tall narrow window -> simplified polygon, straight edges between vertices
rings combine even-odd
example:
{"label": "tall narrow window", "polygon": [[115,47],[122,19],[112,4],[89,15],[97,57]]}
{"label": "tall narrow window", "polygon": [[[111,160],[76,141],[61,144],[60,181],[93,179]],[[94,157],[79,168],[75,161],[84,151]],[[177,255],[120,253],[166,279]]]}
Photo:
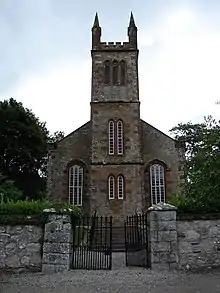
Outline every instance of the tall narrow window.
{"label": "tall narrow window", "polygon": [[118,186],[117,185],[118,191],[118,199],[123,199],[124,197],[124,177],[121,175],[118,176],[117,184]]}
{"label": "tall narrow window", "polygon": [[125,81],[126,69],[126,64],[124,60],[121,60],[120,63],[120,83],[121,85],[125,85]]}
{"label": "tall narrow window", "polygon": [[123,155],[123,123],[120,119],[117,123],[117,154],[121,155],[122,153]]}
{"label": "tall narrow window", "polygon": [[82,167],[78,165],[73,165],[75,166],[71,166],[69,170],[69,203],[74,205],[81,206],[82,204],[83,185],[83,169]]}
{"label": "tall narrow window", "polygon": [[114,154],[114,121],[110,120],[112,121],[109,121],[109,154],[112,155]]}
{"label": "tall narrow window", "polygon": [[165,202],[165,188],[164,171],[165,171],[163,166],[159,164],[155,164],[150,167],[150,175],[151,193],[151,200],[152,204],[157,204],[160,202]]}
{"label": "tall narrow window", "polygon": [[114,60],[113,63],[113,74],[112,79],[113,85],[119,84],[118,83],[118,73],[119,75],[118,69],[119,69],[118,65],[118,61]]}
{"label": "tall narrow window", "polygon": [[114,199],[115,197],[115,179],[113,175],[110,175],[108,179],[108,187],[109,199]]}
{"label": "tall narrow window", "polygon": [[110,62],[109,60],[106,60],[104,64],[104,74],[105,84],[110,84],[110,73],[111,69]]}

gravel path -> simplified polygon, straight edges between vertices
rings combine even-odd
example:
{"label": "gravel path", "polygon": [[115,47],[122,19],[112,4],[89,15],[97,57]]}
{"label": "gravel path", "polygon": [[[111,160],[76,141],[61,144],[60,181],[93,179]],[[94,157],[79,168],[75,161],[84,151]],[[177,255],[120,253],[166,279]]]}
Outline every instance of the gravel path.
{"label": "gravel path", "polygon": [[157,272],[141,269],[117,269],[119,270],[105,271],[71,271],[66,274],[42,275],[41,273],[9,276],[10,275],[4,276],[3,281],[0,286],[0,293],[47,293],[51,292],[56,293],[93,293],[97,292],[106,293],[117,293],[121,292],[132,293],[143,293],[147,292],[160,293],[168,293],[172,292],[177,293],[220,293],[220,272],[214,272],[214,271],[202,274],[192,274],[168,272]]}
{"label": "gravel path", "polygon": [[113,255],[113,267],[111,271],[85,271],[76,270],[63,274],[58,274],[44,275],[41,273],[32,273],[16,275],[8,275],[0,276],[0,293],[86,293],[94,293],[98,292],[105,293],[120,293],[124,292],[129,293],[172,293],[220,293],[220,271],[214,270],[204,273],[199,273],[195,274],[191,273],[164,271],[159,272],[138,268],[126,268],[125,265],[124,253],[118,253]]}

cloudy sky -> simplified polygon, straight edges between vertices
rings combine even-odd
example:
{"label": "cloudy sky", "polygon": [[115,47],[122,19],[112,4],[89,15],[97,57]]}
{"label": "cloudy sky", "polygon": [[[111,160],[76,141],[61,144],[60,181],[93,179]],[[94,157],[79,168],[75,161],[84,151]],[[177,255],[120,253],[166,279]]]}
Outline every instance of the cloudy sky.
{"label": "cloudy sky", "polygon": [[0,101],[12,97],[19,101],[23,102],[24,106],[31,109],[42,121],[46,121],[50,131],[63,130],[67,134],[89,120],[90,114],[91,60],[90,54],[91,44],[91,28],[95,12],[97,11],[102,29],[102,41],[126,41],[129,16],[132,9],[138,27],[139,51],[140,98],[141,102],[141,118],[168,134],[169,129],[181,122],[190,121],[197,122],[205,115],[210,114],[219,119],[220,115],[220,105],[215,104],[220,98],[220,0],[113,0],[109,1],[97,0],[0,0]]}

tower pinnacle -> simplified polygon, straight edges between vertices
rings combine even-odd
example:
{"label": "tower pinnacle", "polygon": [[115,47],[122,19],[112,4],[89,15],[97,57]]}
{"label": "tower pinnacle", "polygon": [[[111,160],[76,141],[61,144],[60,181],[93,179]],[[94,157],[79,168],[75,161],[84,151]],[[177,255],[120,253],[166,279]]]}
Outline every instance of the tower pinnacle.
{"label": "tower pinnacle", "polygon": [[129,26],[129,28],[133,28],[131,27],[135,28],[136,28],[136,27],[133,15],[132,10],[131,12]]}
{"label": "tower pinnacle", "polygon": [[136,27],[133,15],[133,13],[131,12],[129,25],[128,30],[129,43],[132,44],[133,47],[137,49],[137,27]]}
{"label": "tower pinnacle", "polygon": [[97,12],[96,12],[94,20],[93,28],[96,27],[101,27],[99,25],[99,21]]}
{"label": "tower pinnacle", "polygon": [[92,48],[93,48],[97,47],[100,43],[101,37],[101,28],[99,24],[99,21],[97,12],[96,12],[94,20],[94,23],[92,29]]}

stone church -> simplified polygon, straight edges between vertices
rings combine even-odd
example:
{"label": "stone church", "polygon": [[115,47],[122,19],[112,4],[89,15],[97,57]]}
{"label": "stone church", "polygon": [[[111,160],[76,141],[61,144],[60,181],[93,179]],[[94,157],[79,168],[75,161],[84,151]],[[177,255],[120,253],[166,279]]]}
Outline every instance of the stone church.
{"label": "stone church", "polygon": [[[99,215],[111,215],[119,221],[127,215],[144,212],[151,205],[160,202],[166,202],[174,190],[183,183],[182,166],[184,158],[184,145],[163,133],[140,118],[140,109],[139,90],[137,29],[132,12],[128,28],[128,42],[101,42],[101,28],[96,14],[92,30],[92,48],[91,52],[92,62],[91,91],[91,113],[90,120],[58,142],[50,152],[48,164],[48,196],[54,199],[60,199],[82,207],[86,214],[93,214],[95,210]],[[165,113],[161,119],[167,119]]]}

